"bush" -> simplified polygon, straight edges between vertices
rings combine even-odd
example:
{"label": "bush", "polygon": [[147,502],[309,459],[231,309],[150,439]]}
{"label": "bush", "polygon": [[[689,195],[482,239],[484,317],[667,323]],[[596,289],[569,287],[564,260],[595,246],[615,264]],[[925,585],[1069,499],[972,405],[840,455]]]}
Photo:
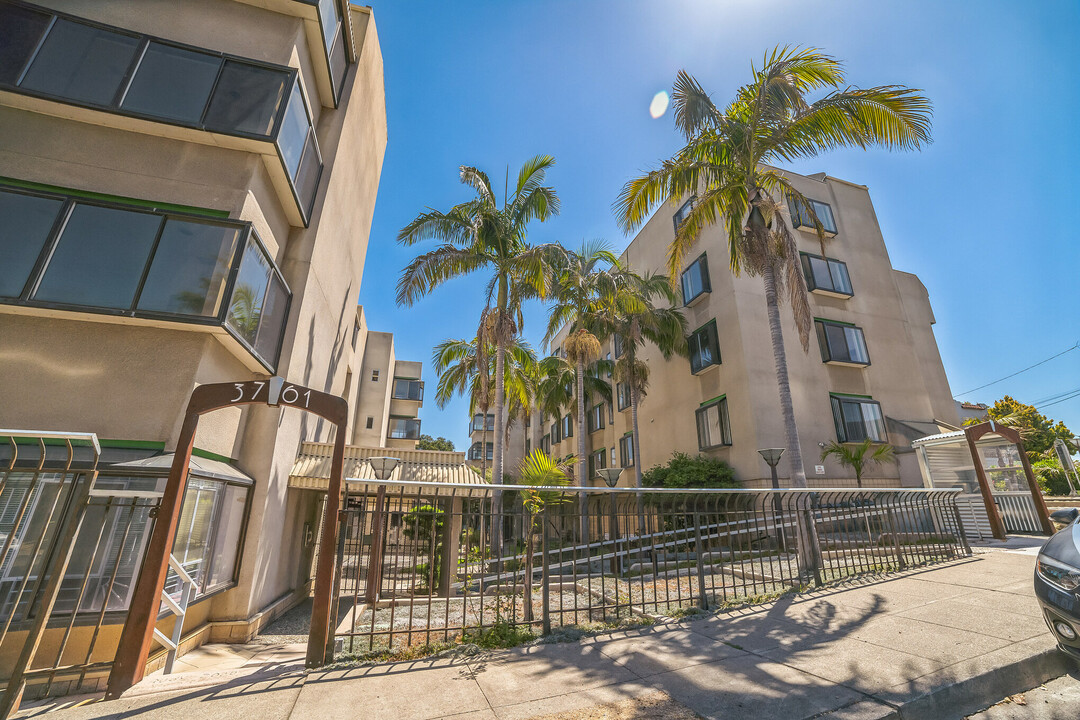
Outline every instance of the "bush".
{"label": "bush", "polygon": [[692,456],[677,451],[666,465],[654,466],[644,473],[642,479],[644,486],[650,487],[680,489],[697,488],[738,488],[742,487],[735,479],[734,470],[725,462],[702,455]]}
{"label": "bush", "polygon": [[1058,496],[1066,496],[1070,494],[1070,486],[1065,472],[1058,463],[1055,457],[1032,462],[1032,469],[1040,489],[1045,495]]}

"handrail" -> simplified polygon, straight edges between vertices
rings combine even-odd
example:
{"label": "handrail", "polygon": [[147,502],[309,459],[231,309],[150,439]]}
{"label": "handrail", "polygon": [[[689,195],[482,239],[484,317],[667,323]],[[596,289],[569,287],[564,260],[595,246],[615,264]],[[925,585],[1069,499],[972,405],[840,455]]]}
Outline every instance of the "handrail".
{"label": "handrail", "polygon": [[175,601],[164,588],[161,593],[161,600],[168,611],[176,617],[170,638],[155,627],[153,631],[154,638],[168,650],[163,674],[171,674],[173,669],[182,635],[184,622],[187,608],[199,590],[194,580],[171,552],[168,558],[168,565],[179,577],[181,584],[181,593],[179,602]]}

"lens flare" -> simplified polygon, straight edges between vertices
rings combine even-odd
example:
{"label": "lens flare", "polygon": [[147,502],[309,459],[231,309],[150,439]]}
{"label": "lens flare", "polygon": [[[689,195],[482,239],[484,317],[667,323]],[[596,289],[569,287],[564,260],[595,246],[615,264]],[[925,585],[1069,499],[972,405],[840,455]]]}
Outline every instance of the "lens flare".
{"label": "lens flare", "polygon": [[653,119],[658,119],[664,115],[669,105],[669,97],[667,91],[660,91],[653,97],[649,108],[650,114]]}

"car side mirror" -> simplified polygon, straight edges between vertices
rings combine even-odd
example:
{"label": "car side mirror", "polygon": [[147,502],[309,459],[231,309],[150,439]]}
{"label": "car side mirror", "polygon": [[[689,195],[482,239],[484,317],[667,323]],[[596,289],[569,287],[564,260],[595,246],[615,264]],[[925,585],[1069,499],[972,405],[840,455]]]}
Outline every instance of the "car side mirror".
{"label": "car side mirror", "polygon": [[1080,509],[1075,508],[1065,508],[1057,510],[1050,514],[1050,520],[1053,522],[1057,529],[1061,529],[1075,522],[1080,514]]}

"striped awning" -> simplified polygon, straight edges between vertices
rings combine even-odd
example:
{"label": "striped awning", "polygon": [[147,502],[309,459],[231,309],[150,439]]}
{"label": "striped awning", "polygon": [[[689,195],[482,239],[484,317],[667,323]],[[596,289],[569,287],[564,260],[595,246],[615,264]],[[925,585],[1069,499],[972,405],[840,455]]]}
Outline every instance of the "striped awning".
{"label": "striped awning", "polygon": [[[465,453],[404,449],[347,446],[344,455],[344,476],[351,492],[368,492],[368,484],[364,481],[371,481],[370,490],[374,492],[376,479],[371,465],[366,459],[373,457],[398,457],[401,461],[389,479],[396,480],[473,484],[482,485],[486,483],[478,473],[465,463]],[[333,443],[304,442],[291,470],[289,481],[289,488],[327,491],[332,461]]]}

